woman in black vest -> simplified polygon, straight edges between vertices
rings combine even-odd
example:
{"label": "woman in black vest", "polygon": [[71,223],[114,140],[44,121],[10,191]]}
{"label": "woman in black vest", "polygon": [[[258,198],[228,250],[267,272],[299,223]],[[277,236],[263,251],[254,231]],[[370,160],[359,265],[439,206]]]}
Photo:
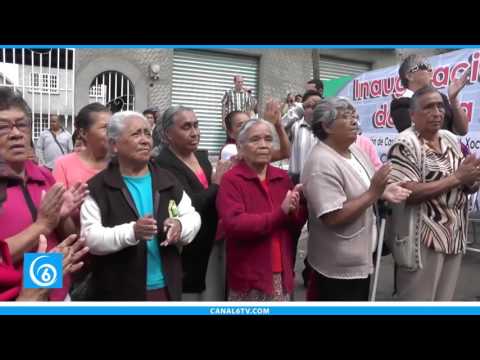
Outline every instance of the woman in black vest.
{"label": "woman in black vest", "polygon": [[192,206],[190,199],[173,175],[149,161],[152,144],[151,128],[142,114],[130,111],[116,113],[108,124],[107,133],[113,156],[107,168],[88,181],[90,193],[81,210],[81,230],[93,255],[90,289],[90,299],[97,300],[141,301],[146,300],[162,301],[169,300],[181,301],[181,266],[180,247],[192,242],[200,227],[200,216]]}
{"label": "woman in black vest", "polygon": [[209,257],[213,246],[217,225],[217,215],[215,203],[217,192],[222,176],[231,166],[231,162],[220,160],[217,164],[216,172],[212,176],[212,166],[209,161],[207,151],[198,150],[200,138],[200,132],[196,115],[192,109],[181,106],[172,106],[165,111],[162,118],[162,124],[168,147],[164,148],[156,159],[160,167],[170,170],[179,181],[192,200],[193,205],[200,214],[202,221],[202,226],[194,241],[183,249],[182,257],[183,269],[183,300],[197,301],[206,300],[209,296],[204,293],[206,287],[206,276]]}

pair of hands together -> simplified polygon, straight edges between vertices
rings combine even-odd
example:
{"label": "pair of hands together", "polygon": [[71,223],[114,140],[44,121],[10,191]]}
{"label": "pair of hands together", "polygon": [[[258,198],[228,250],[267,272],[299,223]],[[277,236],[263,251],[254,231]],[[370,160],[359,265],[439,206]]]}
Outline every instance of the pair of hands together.
{"label": "pair of hands together", "polygon": [[[58,245],[56,247],[49,251],[49,253],[63,253],[63,259],[62,266],[64,275],[76,272],[83,267],[84,263],[81,259],[88,253],[89,249],[85,244],[85,239],[75,234],[72,234],[65,239]],[[16,300],[17,301],[47,301],[51,289],[47,288],[24,288],[23,286]],[[42,234],[39,238],[37,253],[45,253],[47,249],[47,238]]]}
{"label": "pair of hands together", "polygon": [[[135,238],[139,240],[145,240],[143,241],[151,240],[158,232],[157,221],[150,215],[141,218],[136,221],[134,225]],[[172,245],[176,243],[180,240],[182,228],[181,222],[177,219],[173,218],[167,218],[163,223],[163,232],[166,232],[165,240],[159,245],[164,246]]]}
{"label": "pair of hands together", "polygon": [[295,186],[293,190],[289,190],[285,196],[285,197],[281,205],[281,209],[286,215],[297,212],[300,208],[300,204],[301,194],[303,186],[302,184],[299,184]]}
{"label": "pair of hands together", "polygon": [[38,215],[37,222],[41,224],[45,228],[47,233],[53,231],[58,225],[60,221],[64,220],[70,216],[79,208],[85,198],[89,193],[87,183],[76,183],[72,188],[67,190],[64,185],[60,183],[56,183],[46,192],[42,191],[42,198],[40,206],[38,210]]}
{"label": "pair of hands together", "polygon": [[392,203],[399,203],[406,200],[410,195],[412,191],[404,187],[405,183],[399,182],[391,182],[390,178],[390,174],[392,170],[392,167],[390,163],[386,163],[379,168],[375,173],[371,180],[371,183],[369,191],[378,199],[382,198],[383,199]]}

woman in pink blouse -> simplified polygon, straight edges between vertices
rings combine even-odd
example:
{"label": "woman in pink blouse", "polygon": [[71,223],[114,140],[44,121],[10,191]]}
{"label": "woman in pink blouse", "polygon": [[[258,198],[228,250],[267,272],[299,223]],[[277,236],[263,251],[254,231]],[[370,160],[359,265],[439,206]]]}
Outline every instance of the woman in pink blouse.
{"label": "woman in pink blouse", "polygon": [[76,117],[75,122],[75,126],[78,130],[81,138],[85,145],[84,151],[74,152],[61,157],[56,160],[53,175],[56,181],[63,183],[68,189],[77,182],[85,182],[105,168],[108,161],[108,143],[106,133],[107,124],[110,118],[111,114],[105,106],[99,103],[92,103],[82,108]]}

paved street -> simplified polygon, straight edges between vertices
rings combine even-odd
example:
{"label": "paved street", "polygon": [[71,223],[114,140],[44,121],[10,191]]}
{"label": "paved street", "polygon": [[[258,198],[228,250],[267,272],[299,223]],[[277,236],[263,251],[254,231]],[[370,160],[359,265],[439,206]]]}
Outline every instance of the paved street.
{"label": "paved street", "polygon": [[[476,301],[480,300],[480,253],[471,252],[467,252],[463,259],[461,273],[458,281],[454,301]],[[393,301],[392,295],[393,289],[393,259],[390,255],[382,258],[382,262],[377,294],[377,301]],[[302,231],[302,235],[299,242],[299,250],[297,254],[296,269],[296,280],[295,301],[305,301],[305,290],[301,276],[301,272],[304,267],[303,261],[306,253],[306,233]],[[474,246],[480,249],[480,224],[476,224],[477,230],[478,238]],[[471,230],[469,236],[473,236]]]}

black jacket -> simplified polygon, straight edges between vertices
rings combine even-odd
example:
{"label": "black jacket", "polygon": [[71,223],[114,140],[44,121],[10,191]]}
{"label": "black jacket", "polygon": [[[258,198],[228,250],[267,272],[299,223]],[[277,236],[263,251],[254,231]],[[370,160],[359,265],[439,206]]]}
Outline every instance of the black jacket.
{"label": "black jacket", "polygon": [[[396,128],[399,133],[411,126],[411,120],[409,111],[411,100],[411,98],[403,97],[404,98],[393,99],[390,105],[390,113],[393,120]],[[446,95],[441,94],[444,103],[445,109],[445,117],[444,121],[443,128],[452,132],[453,132],[453,111]]]}
{"label": "black jacket", "polygon": [[[146,300],[146,262],[147,256],[146,241],[141,241],[135,246],[131,246],[112,254],[101,256],[92,256],[92,275],[88,293],[89,299],[100,301],[141,301]],[[88,181],[90,194],[99,206],[103,226],[110,227],[138,220],[139,216],[134,202],[120,173],[118,163],[114,159],[106,169],[99,173]],[[169,217],[168,210],[169,201],[174,199],[177,205],[181,202],[183,189],[169,172],[158,167],[152,160],[149,165],[152,178],[154,213],[158,224],[163,224],[164,220]],[[165,280],[171,300],[176,301],[181,300],[181,257],[176,246],[161,247],[160,252]],[[163,242],[165,237],[163,226],[159,225],[158,242]]]}
{"label": "black jacket", "polygon": [[209,186],[206,190],[191,169],[179,159],[176,156],[167,146],[160,153],[156,160],[159,166],[168,170],[173,173],[192,200],[192,204],[201,217],[202,224],[199,232],[193,241],[188,245],[183,248],[182,256],[183,272],[183,291],[187,293],[198,293],[205,290],[205,280],[208,262],[216,233],[217,223],[217,214],[215,202],[218,189],[218,185],[211,183],[212,167],[208,159],[208,152],[204,151],[197,151],[195,155],[209,182]]}

